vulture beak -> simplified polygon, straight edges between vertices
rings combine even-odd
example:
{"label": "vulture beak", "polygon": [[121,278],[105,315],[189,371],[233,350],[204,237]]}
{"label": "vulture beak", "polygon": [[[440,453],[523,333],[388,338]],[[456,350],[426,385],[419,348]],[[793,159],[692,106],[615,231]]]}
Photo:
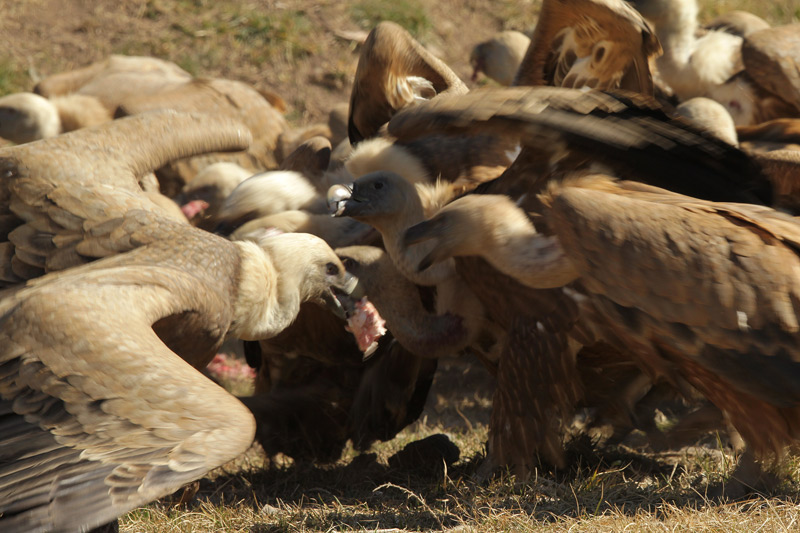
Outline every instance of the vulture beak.
{"label": "vulture beak", "polygon": [[326,306],[338,317],[345,320],[355,311],[355,302],[359,301],[365,294],[363,288],[359,283],[358,278],[349,272],[345,272],[343,282],[332,284],[329,290],[323,292],[322,299]]}
{"label": "vulture beak", "polygon": [[370,207],[370,198],[360,195],[357,184],[352,183],[347,185],[334,185],[328,190],[327,201],[331,215],[335,217],[344,217],[342,216],[356,217],[364,214],[364,210]]}
{"label": "vulture beak", "polygon": [[[442,218],[435,218],[430,220],[419,223],[407,229],[404,235],[402,244],[405,249],[413,245],[427,240],[434,239],[440,240],[446,227]],[[441,243],[437,243],[433,250],[421,260],[417,267],[417,272],[421,272],[428,268],[434,264],[441,261],[447,257],[446,252],[443,248]]]}
{"label": "vulture beak", "polygon": [[327,194],[327,202],[330,214],[335,217],[342,216],[346,208],[347,201],[352,197],[353,189],[353,184],[346,185],[342,184],[338,184],[330,187]]}
{"label": "vulture beak", "polygon": [[482,70],[478,63],[476,62],[473,66],[473,71],[470,78],[472,82],[476,82],[478,78],[479,74]]}

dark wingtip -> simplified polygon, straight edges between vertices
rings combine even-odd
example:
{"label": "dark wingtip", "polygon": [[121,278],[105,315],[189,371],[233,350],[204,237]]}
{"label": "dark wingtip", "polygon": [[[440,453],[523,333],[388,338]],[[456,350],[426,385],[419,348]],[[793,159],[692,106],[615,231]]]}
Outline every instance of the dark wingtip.
{"label": "dark wingtip", "polygon": [[354,147],[360,142],[364,140],[364,137],[358,129],[355,124],[353,117],[352,106],[351,102],[351,109],[350,114],[348,120],[348,136],[351,146]]}
{"label": "dark wingtip", "polygon": [[418,264],[417,268],[417,272],[419,273],[423,271],[432,266],[433,262],[433,260],[431,256],[431,254],[429,254]]}
{"label": "dark wingtip", "polygon": [[402,246],[406,248],[428,238],[428,233],[430,226],[430,221],[424,221],[407,228],[403,235],[402,242]]}

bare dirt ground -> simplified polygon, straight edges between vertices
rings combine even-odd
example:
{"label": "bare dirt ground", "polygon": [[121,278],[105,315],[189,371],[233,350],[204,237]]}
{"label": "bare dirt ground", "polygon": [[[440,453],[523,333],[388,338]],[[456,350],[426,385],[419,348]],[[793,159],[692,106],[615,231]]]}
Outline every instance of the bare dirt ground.
{"label": "bare dirt ground", "polygon": [[[789,461],[784,468],[790,479],[775,496],[726,505],[710,502],[703,496],[707,481],[718,481],[730,473],[733,458],[729,449],[713,437],[705,445],[666,454],[645,454],[622,446],[584,454],[569,472],[545,473],[529,483],[518,483],[510,474],[482,484],[472,478],[486,439],[492,380],[475,361],[451,363],[437,378],[422,419],[392,441],[375,447],[374,454],[358,456],[351,450],[337,464],[325,466],[295,465],[288,461],[268,462],[258,448],[200,482],[198,494],[186,505],[168,499],[133,512],[120,520],[123,531],[240,531],[255,532],[367,530],[392,531],[448,530],[469,531],[667,531],[795,531],[799,517],[797,460]],[[470,80],[469,48],[501,29],[532,30],[541,0],[357,0],[351,1],[311,0],[0,0],[0,94],[31,89],[39,78],[84,65],[113,53],[156,56],[173,61],[196,76],[230,77],[279,93],[287,103],[287,116],[296,126],[323,120],[334,104],[347,102],[359,51],[358,38],[382,18],[391,19],[406,27],[465,80]],[[389,469],[385,460],[408,442],[443,431],[461,448],[462,459],[449,470],[411,472]],[[800,20],[800,0],[749,0],[701,1],[703,20],[732,9],[748,9],[775,24]]]}
{"label": "bare dirt ground", "polygon": [[[500,30],[509,29],[531,32],[538,14],[541,0],[442,0],[434,3],[421,0],[283,0],[0,0],[0,94],[30,89],[40,77],[82,66],[113,53],[156,56],[174,61],[196,76],[230,77],[278,92],[288,103],[288,118],[298,126],[323,119],[334,104],[348,101],[359,50],[357,38],[381,19],[391,19],[403,25],[467,81],[471,74],[468,58],[471,47]],[[800,0],[700,2],[704,21],[722,12],[738,8],[748,9],[774,23],[787,22],[800,17]]]}
{"label": "bare dirt ground", "polygon": [[504,28],[529,29],[538,13],[538,3],[530,0],[490,2],[483,0],[448,0],[423,6],[419,0],[372,0],[356,2],[293,0],[288,1],[138,0],[100,1],[84,0],[4,0],[0,28],[0,68],[5,69],[5,86],[0,78],[0,92],[30,89],[37,78],[84,65],[113,53],[159,56],[174,61],[195,75],[229,77],[276,91],[289,103],[289,117],[300,125],[323,118],[334,104],[347,101],[357,60],[359,34],[371,28],[384,12],[410,29],[464,78],[469,78],[468,54],[470,46]]}

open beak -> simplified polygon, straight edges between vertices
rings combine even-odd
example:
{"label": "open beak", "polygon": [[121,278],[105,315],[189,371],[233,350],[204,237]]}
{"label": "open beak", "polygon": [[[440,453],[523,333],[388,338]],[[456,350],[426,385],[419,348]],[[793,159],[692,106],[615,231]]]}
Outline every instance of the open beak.
{"label": "open beak", "polygon": [[363,287],[358,283],[358,278],[349,272],[345,272],[344,281],[340,284],[332,285],[328,290],[323,293],[322,298],[327,307],[338,317],[345,320],[355,311],[355,303],[361,299],[365,294]]}
{"label": "open beak", "polygon": [[336,217],[347,216],[346,212],[348,202],[352,200],[353,192],[353,184],[346,185],[344,184],[338,184],[330,187],[327,194],[327,202],[331,215]]}
{"label": "open beak", "polygon": [[362,208],[369,206],[369,200],[359,195],[358,189],[355,184],[343,185],[333,185],[328,192],[327,201],[331,215],[335,217],[350,216],[355,217],[361,214]]}

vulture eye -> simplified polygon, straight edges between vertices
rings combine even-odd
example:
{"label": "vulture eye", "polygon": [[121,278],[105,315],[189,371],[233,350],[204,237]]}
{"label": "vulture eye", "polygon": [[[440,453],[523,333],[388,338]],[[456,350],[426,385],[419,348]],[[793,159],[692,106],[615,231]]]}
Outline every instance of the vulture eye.
{"label": "vulture eye", "polygon": [[382,189],[384,184],[383,183],[383,182],[378,181],[373,184],[374,189]]}
{"label": "vulture eye", "polygon": [[330,276],[334,276],[339,274],[339,267],[333,263],[330,262],[326,264],[326,274]]}
{"label": "vulture eye", "polygon": [[347,257],[343,257],[345,258],[341,258],[342,262],[345,267],[345,269],[349,270],[354,267],[358,264],[353,258]]}

